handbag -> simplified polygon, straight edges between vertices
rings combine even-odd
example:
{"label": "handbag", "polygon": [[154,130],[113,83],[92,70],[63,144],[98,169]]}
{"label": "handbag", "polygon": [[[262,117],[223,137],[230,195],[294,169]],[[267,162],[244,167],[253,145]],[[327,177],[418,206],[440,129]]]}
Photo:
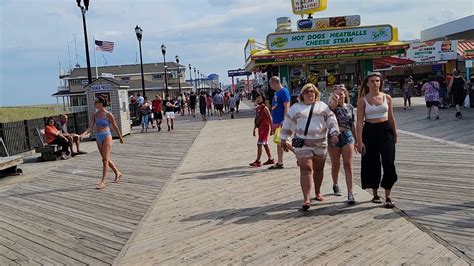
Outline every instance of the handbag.
{"label": "handbag", "polygon": [[[294,137],[292,140],[292,146],[298,148],[300,148],[304,146],[304,139],[299,137]],[[314,106],[315,104],[313,103],[310,110],[309,117],[308,117],[305,129],[304,136],[306,136],[308,131],[309,127],[313,112]]]}
{"label": "handbag", "polygon": [[276,127],[273,138],[274,143],[278,145],[281,144],[281,127],[278,127],[277,129]]}
{"label": "handbag", "polygon": [[467,94],[464,100],[463,106],[465,107],[463,108],[470,108],[470,98],[469,94]]}

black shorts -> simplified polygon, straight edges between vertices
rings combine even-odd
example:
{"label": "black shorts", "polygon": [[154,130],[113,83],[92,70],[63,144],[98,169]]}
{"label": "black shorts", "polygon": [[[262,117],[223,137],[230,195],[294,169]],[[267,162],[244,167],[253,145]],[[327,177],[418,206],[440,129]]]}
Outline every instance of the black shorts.
{"label": "black shorts", "polygon": [[158,120],[162,120],[163,118],[162,112],[154,112],[154,119]]}
{"label": "black shorts", "polygon": [[426,104],[427,108],[429,108],[433,106],[437,106],[438,108],[439,104],[439,101],[427,101]]}
{"label": "black shorts", "polygon": [[223,105],[221,104],[215,104],[214,106],[216,110],[221,111],[223,110]]}

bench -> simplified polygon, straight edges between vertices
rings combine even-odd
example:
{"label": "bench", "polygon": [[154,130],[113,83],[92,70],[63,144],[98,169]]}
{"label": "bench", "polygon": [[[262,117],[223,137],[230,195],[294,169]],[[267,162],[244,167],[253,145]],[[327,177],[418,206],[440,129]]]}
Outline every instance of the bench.
{"label": "bench", "polygon": [[23,163],[23,157],[21,156],[10,156],[7,150],[4,142],[2,138],[0,138],[0,146],[4,151],[6,155],[6,157],[0,157],[0,176],[2,176],[19,175],[23,173],[21,169],[17,166],[22,163]]}
{"label": "bench", "polygon": [[58,145],[54,144],[48,144],[44,142],[44,129],[40,129],[36,128],[34,132],[38,139],[38,143],[41,145],[39,147],[35,147],[35,152],[39,153],[42,155],[36,159],[40,162],[43,161],[53,161],[57,160],[58,149]]}

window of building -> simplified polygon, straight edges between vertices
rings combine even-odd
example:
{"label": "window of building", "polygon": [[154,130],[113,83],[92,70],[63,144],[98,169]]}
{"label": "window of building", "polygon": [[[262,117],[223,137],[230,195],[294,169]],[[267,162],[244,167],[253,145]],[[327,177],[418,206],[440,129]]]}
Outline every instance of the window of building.
{"label": "window of building", "polygon": [[153,80],[163,79],[163,78],[162,74],[154,74],[153,76]]}
{"label": "window of building", "polygon": [[130,77],[126,76],[127,77],[121,77],[121,80],[127,82],[130,80]]}

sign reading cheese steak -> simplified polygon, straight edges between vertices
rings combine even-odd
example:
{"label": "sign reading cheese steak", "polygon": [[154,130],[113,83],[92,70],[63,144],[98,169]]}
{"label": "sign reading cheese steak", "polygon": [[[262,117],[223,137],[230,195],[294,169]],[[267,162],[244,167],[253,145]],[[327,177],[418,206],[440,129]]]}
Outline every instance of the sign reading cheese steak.
{"label": "sign reading cheese steak", "polygon": [[301,32],[281,33],[272,33],[267,36],[267,46],[269,50],[273,51],[299,49],[310,49],[335,46],[339,46],[367,44],[386,43],[392,41],[394,36],[392,26],[388,25],[378,25],[376,26],[359,27],[351,28],[326,30]]}

